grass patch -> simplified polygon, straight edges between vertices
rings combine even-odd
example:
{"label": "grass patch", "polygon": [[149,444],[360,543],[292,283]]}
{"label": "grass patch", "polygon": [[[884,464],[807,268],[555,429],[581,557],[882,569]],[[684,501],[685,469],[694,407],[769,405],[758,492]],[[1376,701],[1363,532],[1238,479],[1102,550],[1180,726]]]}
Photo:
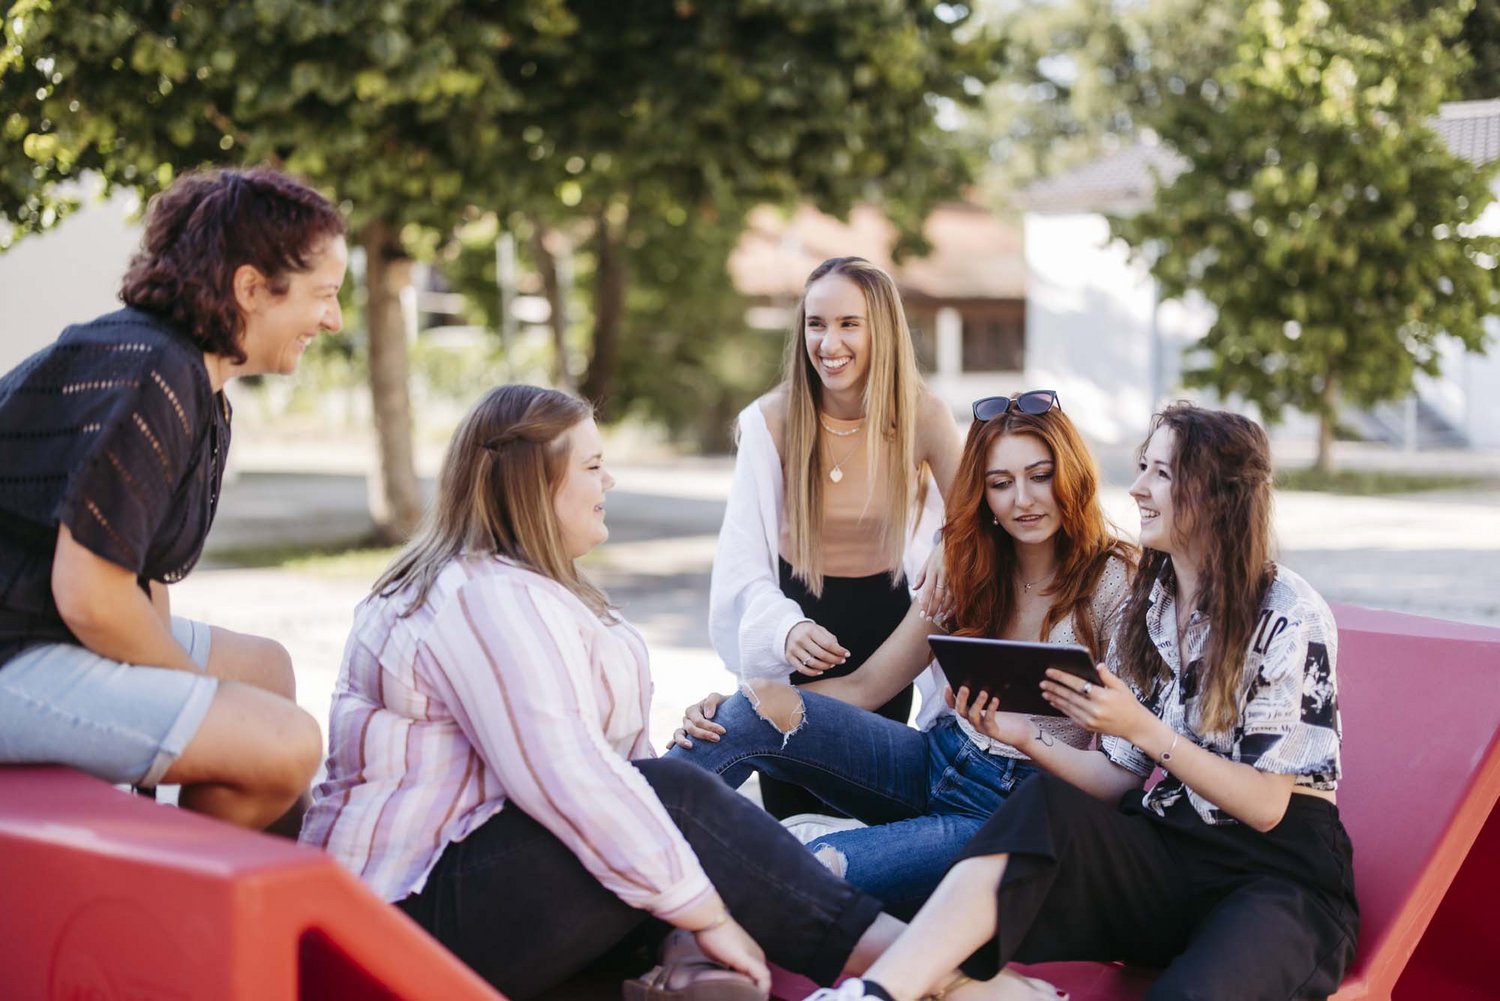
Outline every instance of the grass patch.
{"label": "grass patch", "polygon": [[399,551],[399,547],[379,545],[369,536],[334,542],[297,545],[293,544],[241,547],[215,551],[210,556],[216,564],[245,568],[273,568],[330,578],[373,581]]}
{"label": "grass patch", "polygon": [[1311,467],[1280,470],[1274,478],[1277,489],[1292,491],[1305,491],[1367,496],[1412,493],[1439,490],[1471,489],[1488,485],[1489,481],[1480,476],[1394,472],[1377,470],[1337,469],[1328,474]]}

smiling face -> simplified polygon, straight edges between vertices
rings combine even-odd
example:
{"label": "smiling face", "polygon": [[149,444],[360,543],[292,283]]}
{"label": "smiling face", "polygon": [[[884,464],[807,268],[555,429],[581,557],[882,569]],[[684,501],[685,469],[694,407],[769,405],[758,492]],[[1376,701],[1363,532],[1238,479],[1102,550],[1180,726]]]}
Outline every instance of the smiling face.
{"label": "smiling face", "polygon": [[553,497],[553,505],[567,558],[578,559],[606,540],[609,534],[605,521],[605,493],[615,485],[615,480],[604,467],[602,459],[603,443],[601,434],[593,418],[587,418],[565,433],[568,450],[566,472]]}
{"label": "smiling face", "polygon": [[234,278],[236,298],[245,321],[240,345],[247,358],[235,374],[290,374],[296,369],[305,350],[322,331],[337,332],[343,326],[338,294],[347,270],[347,247],[342,236],[328,238],[309,255],[309,269],[285,275],[286,289],[278,293],[258,270],[246,264],[237,269]]}
{"label": "smiling face", "polygon": [[862,289],[847,277],[835,273],[823,277],[808,287],[804,299],[804,338],[807,355],[826,391],[847,398],[863,392],[865,380],[870,367],[872,349],[869,312]]}
{"label": "smiling face", "polygon": [[985,468],[985,498],[990,510],[1002,529],[1021,545],[1035,545],[1050,541],[1062,525],[1054,493],[1055,458],[1043,440],[1033,434],[1004,434],[991,445]]}
{"label": "smiling face", "polygon": [[1172,555],[1185,555],[1187,528],[1175,508],[1172,493],[1174,481],[1174,461],[1176,449],[1176,433],[1171,427],[1162,425],[1152,434],[1141,456],[1138,475],[1130,489],[1130,495],[1137,503],[1141,519],[1140,542],[1142,546]]}

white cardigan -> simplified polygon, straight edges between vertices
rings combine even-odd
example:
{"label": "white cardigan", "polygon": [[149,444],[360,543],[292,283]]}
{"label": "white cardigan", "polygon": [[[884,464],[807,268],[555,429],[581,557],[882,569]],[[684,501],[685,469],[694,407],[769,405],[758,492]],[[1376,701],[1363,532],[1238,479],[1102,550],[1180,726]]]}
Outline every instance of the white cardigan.
{"label": "white cardigan", "polygon": [[[714,558],[710,586],[710,633],[713,646],[726,665],[744,681],[756,678],[788,678],[792,669],[784,654],[788,633],[799,622],[810,621],[799,605],[781,592],[778,568],[780,524],[784,493],[780,458],[758,401],[747,406],[737,418],[738,449],[732,484]],[[930,475],[924,503],[903,555],[903,569],[909,581],[914,580],[930,554],[933,536],[943,519],[942,499]],[[923,702],[917,723],[925,728],[943,707],[936,669],[930,666],[917,681]]]}

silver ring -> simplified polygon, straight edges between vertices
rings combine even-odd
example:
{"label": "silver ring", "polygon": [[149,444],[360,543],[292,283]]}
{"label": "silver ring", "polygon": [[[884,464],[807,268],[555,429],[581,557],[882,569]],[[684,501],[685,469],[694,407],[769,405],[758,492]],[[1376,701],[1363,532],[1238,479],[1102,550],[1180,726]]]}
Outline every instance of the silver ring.
{"label": "silver ring", "polygon": [[1084,698],[1088,698],[1093,687],[1091,681],[1085,680],[1084,684],[1080,691]]}
{"label": "silver ring", "polygon": [[801,662],[803,667],[810,666],[811,657],[804,657]]}

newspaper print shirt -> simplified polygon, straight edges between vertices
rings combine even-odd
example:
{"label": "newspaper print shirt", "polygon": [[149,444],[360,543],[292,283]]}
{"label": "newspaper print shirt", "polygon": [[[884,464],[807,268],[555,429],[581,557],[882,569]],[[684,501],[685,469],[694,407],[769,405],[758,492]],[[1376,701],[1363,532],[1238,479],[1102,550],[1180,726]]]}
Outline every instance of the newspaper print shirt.
{"label": "newspaper print shirt", "polygon": [[[1178,648],[1175,602],[1175,578],[1169,564],[1153,584],[1147,615],[1148,632],[1171,675],[1148,692],[1135,691],[1142,702],[1183,738],[1222,756],[1269,773],[1295,775],[1298,786],[1321,790],[1335,790],[1340,774],[1341,723],[1338,708],[1336,667],[1337,633],[1332,614],[1323,598],[1299,575],[1279,565],[1262,602],[1259,620],[1244,667],[1238,724],[1220,736],[1198,734],[1198,685],[1211,626],[1206,614],[1195,610],[1183,634],[1184,658]],[[1160,815],[1185,795],[1201,818],[1211,826],[1237,822],[1170,773],[1143,795],[1143,805]],[[1148,755],[1121,737],[1103,736],[1100,748],[1113,762],[1144,777],[1156,766]],[[1109,668],[1119,673],[1119,646],[1111,647]]]}

